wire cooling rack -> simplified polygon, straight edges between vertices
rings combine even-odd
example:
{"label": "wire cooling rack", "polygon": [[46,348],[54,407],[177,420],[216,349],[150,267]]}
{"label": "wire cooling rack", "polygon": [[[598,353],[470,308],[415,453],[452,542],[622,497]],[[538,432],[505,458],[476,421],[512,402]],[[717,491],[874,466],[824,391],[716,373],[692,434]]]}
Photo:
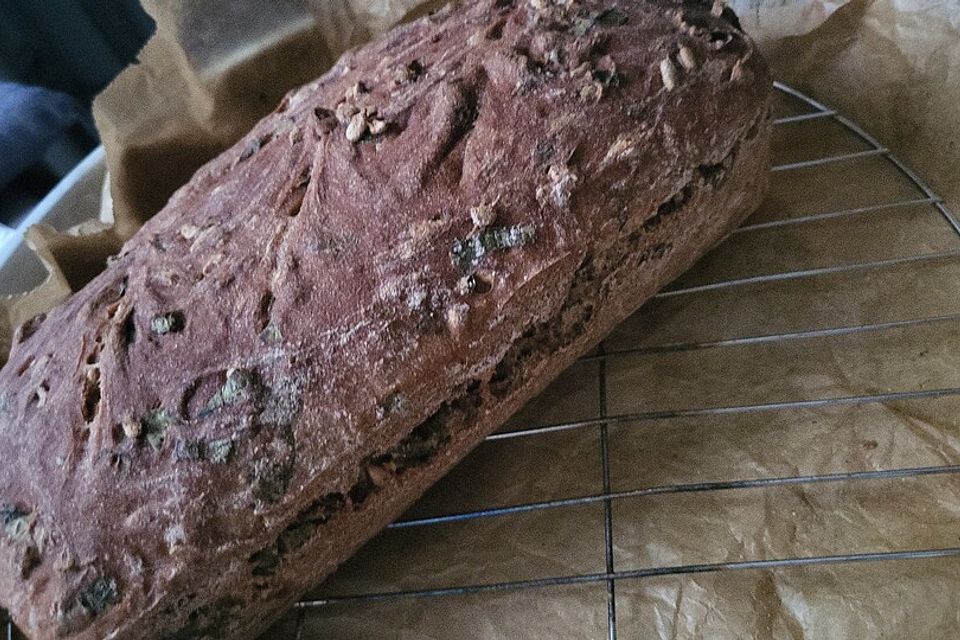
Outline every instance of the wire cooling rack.
{"label": "wire cooling rack", "polygon": [[[296,607],[265,638],[386,637],[406,628],[415,637],[521,636],[526,637],[646,637],[656,635],[638,602],[643,581],[814,568],[891,566],[960,557],[952,522],[934,509],[890,515],[877,506],[893,493],[900,504],[924,500],[909,483],[960,478],[960,447],[953,439],[960,428],[926,435],[924,454],[908,455],[893,427],[871,431],[875,422],[890,421],[878,408],[910,406],[900,413],[932,423],[930,404],[960,396],[960,383],[940,359],[928,367],[928,351],[955,337],[936,334],[960,320],[960,303],[952,291],[927,286],[913,275],[918,268],[955,269],[960,291],[960,226],[951,211],[920,178],[854,122],[791,87],[779,83],[775,133],[784,140],[776,154],[771,199],[722,246],[660,294],[577,365],[553,396],[533,404],[487,441],[415,507]],[[803,539],[805,522],[815,522],[803,554],[791,554],[783,542],[751,545],[748,537],[721,532],[751,526],[756,504],[787,505],[783,516],[764,519],[766,531],[781,521],[794,529],[788,539]],[[808,473],[788,459],[793,436],[815,449],[823,437],[835,438],[830,459]],[[857,202],[846,202],[841,188],[818,188],[820,172],[833,171],[841,184],[845,175],[870,174]],[[712,448],[731,459],[727,477],[698,478],[695,460],[709,460]],[[545,609],[540,628],[508,628],[518,622],[509,602],[523,596],[519,609]],[[682,543],[683,528],[711,518],[719,525],[717,537]],[[846,505],[872,527],[884,518],[900,521],[875,544]],[[860,225],[877,226],[835,252],[823,242],[856,234]],[[873,288],[897,301],[866,304],[854,292]],[[845,394],[821,380],[823,370],[842,370]],[[703,353],[742,353],[726,361],[696,361]],[[671,441],[689,458],[671,462]],[[893,274],[907,275],[905,288],[893,286]],[[739,254],[738,242],[761,248]],[[573,609],[578,621],[565,620],[562,611]],[[833,421],[826,437],[815,426]],[[539,448],[548,438],[573,438]],[[835,502],[814,493],[825,486]],[[731,309],[729,318],[717,318],[717,309]],[[502,612],[508,632],[496,630]],[[496,447],[523,446],[507,455]],[[837,511],[842,524],[826,526]],[[845,526],[861,532],[846,538]],[[7,622],[7,639],[17,637]]]}

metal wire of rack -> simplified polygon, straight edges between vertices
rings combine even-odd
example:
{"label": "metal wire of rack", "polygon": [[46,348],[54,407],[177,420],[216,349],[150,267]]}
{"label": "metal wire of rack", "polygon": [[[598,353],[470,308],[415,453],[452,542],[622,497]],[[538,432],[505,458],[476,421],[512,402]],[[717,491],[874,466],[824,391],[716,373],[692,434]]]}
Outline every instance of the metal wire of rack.
{"label": "metal wire of rack", "polygon": [[[488,443],[579,430],[596,429],[600,452],[601,491],[476,509],[454,510],[434,515],[406,517],[389,526],[395,531],[590,505],[603,506],[603,571],[421,588],[334,594],[303,599],[292,609],[288,635],[299,640],[304,637],[307,616],[346,603],[360,604],[394,600],[414,600],[473,594],[533,591],[569,585],[598,584],[606,587],[606,638],[616,640],[618,632],[616,586],[626,581],[661,576],[702,574],[760,569],[919,560],[960,557],[960,546],[883,551],[867,550],[805,556],[690,563],[634,568],[616,568],[613,504],[645,497],[708,493],[741,489],[825,485],[960,474],[960,464],[949,464],[822,473],[661,484],[628,489],[615,489],[611,482],[610,429],[621,424],[640,424],[703,416],[763,414],[788,410],[867,405],[907,400],[928,400],[960,395],[960,387],[952,386],[882,391],[842,396],[735,403],[700,407],[621,412],[611,411],[608,405],[608,362],[617,357],[704,350],[734,346],[774,344],[828,337],[847,336],[960,321],[960,313],[945,314],[790,331],[769,332],[693,342],[678,341],[610,348],[606,342],[594,353],[580,360],[599,365],[597,414],[590,418],[514,428],[490,435]],[[910,169],[852,121],[832,109],[778,81],[775,90],[806,106],[811,111],[775,119],[777,128],[816,119],[829,119],[867,145],[866,149],[775,165],[771,170],[776,173],[878,157],[891,165],[914,186],[920,196],[746,224],[734,234],[826,221],[926,204],[933,207],[959,238],[960,224],[942,200]],[[843,273],[853,273],[960,257],[959,249],[728,278],[708,283],[672,286],[655,297],[662,300],[722,289]],[[7,640],[17,637],[10,621],[6,622]]]}

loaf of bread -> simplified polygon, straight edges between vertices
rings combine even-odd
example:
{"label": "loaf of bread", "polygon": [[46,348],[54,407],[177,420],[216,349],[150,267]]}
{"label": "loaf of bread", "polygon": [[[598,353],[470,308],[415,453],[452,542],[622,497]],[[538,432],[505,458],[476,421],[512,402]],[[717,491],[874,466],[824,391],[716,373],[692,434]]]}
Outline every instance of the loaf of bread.
{"label": "loaf of bread", "polygon": [[403,510],[466,453],[618,323],[735,227],[760,202],[767,183],[771,78],[755,47],[723,5],[625,0],[482,0],[447,8],[344,56],[327,75],[293,92],[233,148],[203,167],[125,247],[102,274],[60,307],[20,328],[8,363],[0,374],[0,604],[30,638],[252,638]]}

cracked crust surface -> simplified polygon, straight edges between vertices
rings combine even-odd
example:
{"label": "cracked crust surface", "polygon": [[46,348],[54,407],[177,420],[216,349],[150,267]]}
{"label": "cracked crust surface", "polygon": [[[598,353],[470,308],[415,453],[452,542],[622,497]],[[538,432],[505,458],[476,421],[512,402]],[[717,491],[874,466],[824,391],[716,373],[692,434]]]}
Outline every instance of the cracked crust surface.
{"label": "cracked crust surface", "polygon": [[770,80],[767,69],[728,11],[717,17],[702,3],[486,0],[450,7],[345,55],[326,76],[293,92],[234,147],[202,168],[128,244],[103,274],[59,308],[21,328],[8,364],[0,374],[0,525],[0,603],[32,638],[251,638],[391,519],[574,359],[742,220],[759,202],[767,181]]}

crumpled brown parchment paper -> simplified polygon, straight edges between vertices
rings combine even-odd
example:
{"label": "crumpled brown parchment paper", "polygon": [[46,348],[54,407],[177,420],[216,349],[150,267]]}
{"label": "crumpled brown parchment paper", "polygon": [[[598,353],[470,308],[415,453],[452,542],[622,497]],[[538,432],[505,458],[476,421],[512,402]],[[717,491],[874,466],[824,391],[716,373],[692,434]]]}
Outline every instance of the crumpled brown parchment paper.
{"label": "crumpled brown parchment paper", "polygon": [[[738,232],[671,287],[675,290],[761,275],[759,281],[657,297],[604,342],[611,358],[582,360],[510,422],[505,430],[586,421],[579,428],[485,442],[407,514],[406,519],[599,494],[604,486],[598,415],[620,416],[609,428],[609,480],[613,492],[688,485],[960,464],[960,396],[936,391],[960,387],[960,258],[897,261],[958,250],[960,241],[941,214],[927,202],[792,224],[779,224],[815,214],[925,198],[910,181],[880,156],[776,173],[769,199],[747,225],[777,224]],[[425,7],[415,0],[242,2],[145,0],[160,29],[141,56],[97,101],[97,118],[108,152],[116,226],[109,237],[128,237],[199,164],[238,137],[290,87],[319,74],[342,51]],[[960,12],[948,0],[739,1],[733,2],[746,29],[757,38],[780,79],[849,116],[915,169],[952,208],[960,207]],[[612,565],[617,572],[698,564],[960,547],[960,474],[929,473],[912,477],[766,484],[680,492],[655,490],[611,501]],[[617,630],[622,638],[960,638],[960,559],[955,557],[676,573],[619,580],[615,583]],[[464,586],[605,572],[604,502],[589,502],[384,532],[312,595],[316,598]],[[266,637],[336,638],[389,637],[413,639],[606,637],[609,594],[605,580],[575,584],[410,599],[354,600],[293,611]],[[8,326],[62,298],[88,274],[106,245],[41,229],[31,237],[52,274],[44,289],[11,305]],[[828,118],[778,127],[774,141],[777,164],[868,150],[870,146]],[[781,94],[776,116],[798,115],[810,108]],[[807,277],[763,281],[762,275],[827,269]],[[711,407],[745,407],[779,402],[775,408],[710,412]],[[77,262],[80,242],[98,249]],[[858,398],[869,400],[818,404],[820,398]],[[842,266],[879,262],[883,267],[843,270]],[[860,324],[872,329],[849,332],[835,330]],[[790,339],[765,340],[770,334],[796,334]]]}

